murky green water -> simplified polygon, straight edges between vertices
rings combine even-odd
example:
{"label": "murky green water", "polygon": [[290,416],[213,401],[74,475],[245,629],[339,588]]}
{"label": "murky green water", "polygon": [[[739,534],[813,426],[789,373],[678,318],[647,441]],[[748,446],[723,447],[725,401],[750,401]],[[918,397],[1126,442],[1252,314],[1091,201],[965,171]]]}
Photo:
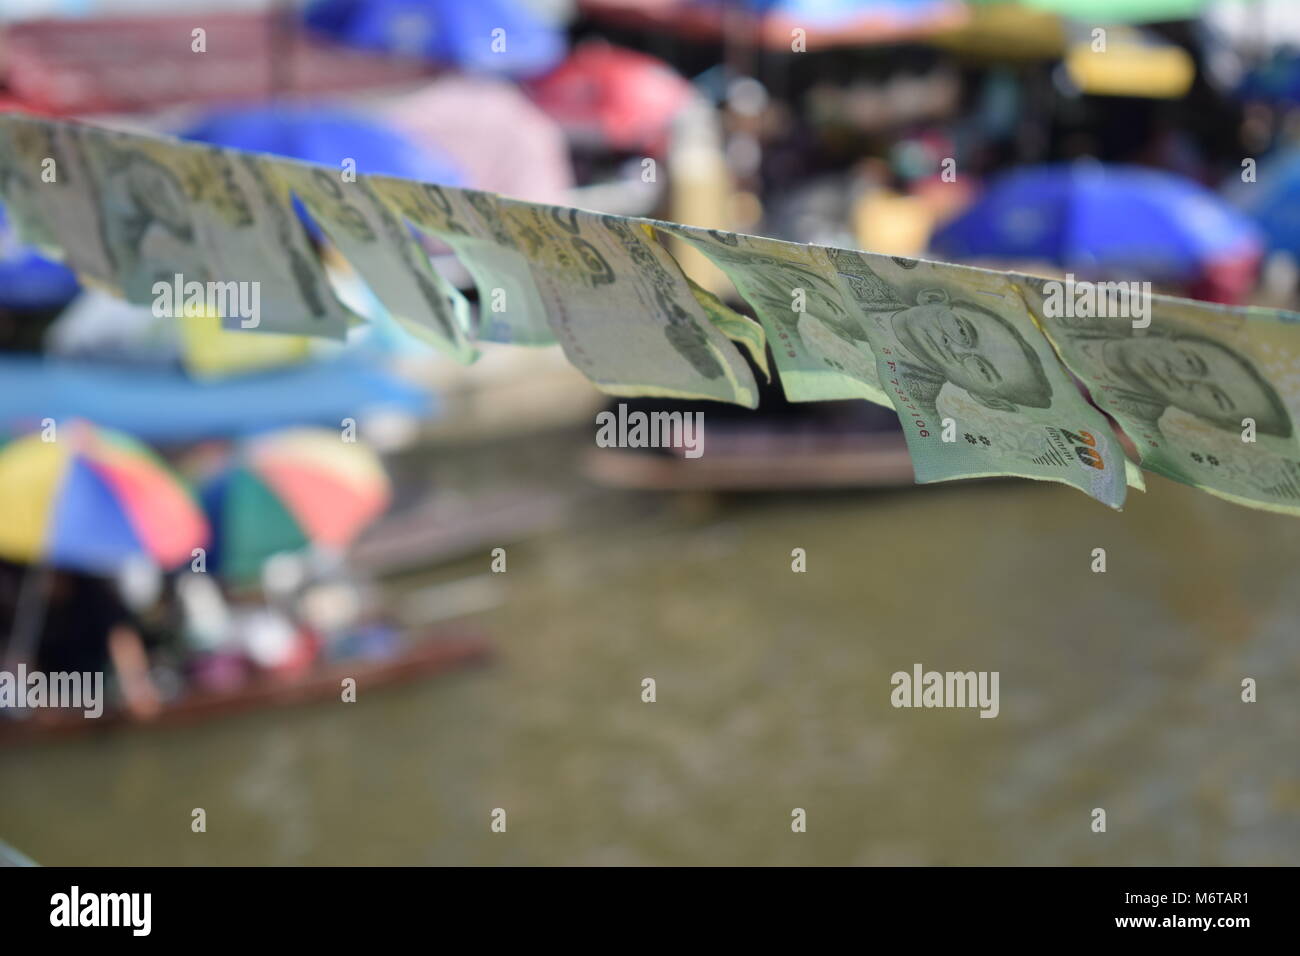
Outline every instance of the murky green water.
{"label": "murky green water", "polygon": [[[379,693],[358,702],[275,711],[192,728],[110,736],[0,753],[0,835],[43,864],[172,863],[454,864],[945,863],[1296,864],[1300,855],[1300,524],[1157,480],[1118,515],[1063,487],[1023,482],[709,501],[608,493],[585,496],[571,529],[509,550],[505,604],[474,618],[496,637],[498,657],[487,667]],[[889,676],[918,662],[938,670],[1000,670],[1001,716],[988,721],[970,710],[892,709]],[[459,478],[567,484],[567,472],[524,450],[475,457]],[[486,570],[487,557],[437,572],[437,579]],[[1259,703],[1240,702],[1241,678],[1258,679]],[[442,456],[434,474],[443,478],[471,456]],[[1108,573],[1090,573],[1091,550],[1107,548]],[[1092,808],[1108,810],[1108,833],[1090,832]],[[208,832],[190,832],[191,808],[206,808]],[[790,572],[793,547],[807,549],[808,573]],[[807,810],[807,833],[790,832],[793,807]],[[657,703],[641,702],[642,678],[657,680]],[[506,809],[507,833],[490,833],[490,814]]]}

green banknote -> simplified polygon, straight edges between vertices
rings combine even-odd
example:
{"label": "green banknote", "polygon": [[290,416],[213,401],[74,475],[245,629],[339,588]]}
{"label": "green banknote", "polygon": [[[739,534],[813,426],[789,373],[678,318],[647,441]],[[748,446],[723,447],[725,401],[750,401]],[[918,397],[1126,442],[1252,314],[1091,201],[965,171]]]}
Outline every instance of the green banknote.
{"label": "green banknote", "polygon": [[[261,283],[264,315],[259,331],[344,338],[348,327],[365,321],[344,307],[335,296],[322,264],[293,208],[282,199],[266,157],[222,149],[211,151],[221,159],[213,164],[226,182],[207,203],[211,211],[206,237],[225,279],[253,276]],[[231,207],[220,195],[248,200],[252,222],[231,216]],[[239,328],[239,322],[223,316],[223,325]]]}
{"label": "green banknote", "polygon": [[1234,308],[1157,295],[1149,296],[1149,310],[1138,328],[1132,318],[1068,307],[1072,300],[1046,279],[1014,275],[1011,279],[1069,369],[1087,386],[1095,403],[1111,415],[1137,446],[1144,468],[1246,506],[1300,515],[1300,373],[1300,315],[1259,308]]}
{"label": "green banknote", "polygon": [[121,290],[110,255],[104,244],[96,193],[76,127],[8,114],[0,117],[0,194],[21,238],[54,257],[65,261],[83,281],[120,294]]}
{"label": "green banknote", "polygon": [[614,395],[710,399],[756,407],[757,387],[750,369],[732,343],[716,329],[700,305],[676,263],[644,224],[616,216],[503,199],[499,203],[503,219],[525,256],[546,307],[553,332],[571,362],[602,390]]}
{"label": "green banknote", "polygon": [[98,206],[96,221],[101,242],[107,252],[117,285],[129,302],[145,305],[154,302],[156,282],[171,283],[178,274],[186,281],[205,283],[217,279],[216,264],[210,258],[214,251],[203,238],[203,213],[198,207],[197,183],[209,183],[215,176],[208,168],[208,157],[174,148],[167,143],[89,127],[76,130],[91,175],[93,194]]}
{"label": "green banknote", "polygon": [[266,161],[286,204],[296,195],[388,312],[417,337],[465,365],[478,355],[470,340],[471,323],[469,302],[434,269],[428,256],[397,213],[378,194],[377,184],[364,175],[345,182],[338,170],[277,158]]}
{"label": "green banknote", "polygon": [[203,300],[256,302],[256,315],[218,309],[227,328],[342,338],[353,315],[336,300],[324,271],[292,209],[278,193],[261,158],[251,154],[82,126],[76,130],[91,173],[98,210],[97,224],[119,286],[128,300],[143,304],[156,303],[161,292],[174,285],[186,290],[200,283]]}
{"label": "green banknote", "polygon": [[811,247],[776,240],[655,221],[654,227],[692,244],[720,268],[754,310],[766,332],[785,395],[792,402],[863,398],[890,407],[890,402],[882,386],[866,332],[844,304],[839,289]]}
{"label": "green banknote", "polygon": [[368,177],[377,195],[414,226],[447,244],[456,254],[475,282],[479,298],[479,321],[476,333],[478,340],[506,344],[541,346],[557,344],[546,317],[546,310],[525,259],[501,217],[496,195],[480,191],[424,184],[382,176]]}
{"label": "green banknote", "polygon": [[817,250],[845,290],[866,329],[878,361],[880,380],[888,386],[904,428],[918,483],[973,477],[1008,475],[1067,483],[1118,509],[1126,494],[1126,458],[1106,419],[1085,400],[1061,366],[1010,281],[1002,273],[831,248]]}
{"label": "green banknote", "polygon": [[690,288],[705,314],[719,332],[742,348],[763,374],[766,380],[770,382],[771,374],[768,365],[765,334],[761,325],[751,319],[732,310],[714,294],[687,277]]}

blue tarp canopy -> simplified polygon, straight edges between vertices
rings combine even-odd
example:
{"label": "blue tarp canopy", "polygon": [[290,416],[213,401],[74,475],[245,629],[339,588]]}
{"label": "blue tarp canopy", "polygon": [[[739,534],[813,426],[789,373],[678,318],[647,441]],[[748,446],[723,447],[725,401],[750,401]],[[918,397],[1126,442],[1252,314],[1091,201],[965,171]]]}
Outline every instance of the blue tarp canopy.
{"label": "blue tarp canopy", "polygon": [[0,437],[37,429],[43,419],[84,418],[106,427],[123,430],[147,442],[174,443],[237,436],[274,428],[307,424],[338,426],[343,418],[361,419],[375,411],[400,412],[426,418],[433,410],[430,395],[373,365],[352,358],[322,362],[213,382],[196,382],[179,369],[128,367],[46,359],[31,355],[0,355]]}

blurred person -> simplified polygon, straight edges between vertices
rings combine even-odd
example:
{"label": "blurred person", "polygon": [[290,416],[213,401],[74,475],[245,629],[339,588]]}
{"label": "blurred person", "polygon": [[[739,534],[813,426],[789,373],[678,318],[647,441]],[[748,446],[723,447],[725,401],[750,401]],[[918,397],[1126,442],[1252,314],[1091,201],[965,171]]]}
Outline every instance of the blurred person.
{"label": "blurred person", "polygon": [[276,678],[290,679],[300,676],[310,668],[317,655],[318,643],[312,635],[281,609],[261,602],[248,602],[235,604],[232,610],[232,621],[241,648],[251,662],[260,670]]}
{"label": "blurred person", "polygon": [[[136,620],[110,581],[83,573],[61,570],[47,571],[44,582],[43,611],[32,668],[43,673],[112,672],[125,708],[136,718],[147,719],[158,714],[162,700],[149,675],[148,655]],[[12,622],[18,603],[18,588],[24,587],[26,575],[40,572],[7,563],[5,573],[0,575],[0,601]]]}
{"label": "blurred person", "polygon": [[310,562],[310,576],[295,598],[294,613],[319,639],[323,656],[335,660],[358,658],[372,659],[392,657],[399,651],[399,629],[387,622],[367,617],[366,609],[375,605],[369,581],[359,579],[354,570],[345,564],[339,555],[316,550]]}
{"label": "blurred person", "polygon": [[246,684],[250,673],[250,663],[237,637],[230,607],[215,577],[205,573],[188,573],[180,575],[176,583],[176,592],[181,614],[181,635],[188,652],[185,668],[193,687],[199,691],[230,692]]}
{"label": "blurred person", "polygon": [[114,581],[115,591],[130,618],[130,626],[118,626],[109,631],[108,650],[128,712],[137,718],[148,719],[158,714],[165,696],[162,685],[168,683],[167,674],[178,638],[173,602],[161,569],[151,561],[143,559],[129,561],[119,569]]}
{"label": "blurred person", "polygon": [[298,616],[294,601],[309,579],[310,569],[307,556],[286,552],[272,555],[262,566],[260,599],[249,598],[234,603],[231,608],[231,621],[238,644],[249,660],[260,670],[278,678],[293,679],[308,671],[320,654],[321,644],[319,636]]}

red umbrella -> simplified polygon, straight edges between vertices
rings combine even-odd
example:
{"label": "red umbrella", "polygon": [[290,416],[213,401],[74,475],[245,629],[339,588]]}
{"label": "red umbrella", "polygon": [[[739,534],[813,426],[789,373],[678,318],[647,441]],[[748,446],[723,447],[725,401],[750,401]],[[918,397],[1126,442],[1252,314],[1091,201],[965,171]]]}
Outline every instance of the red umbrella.
{"label": "red umbrella", "polygon": [[557,69],[529,85],[534,101],[575,137],[592,139],[614,149],[657,154],[664,149],[672,120],[693,95],[690,84],[665,63],[653,57],[593,40],[578,47]]}
{"label": "red umbrella", "polygon": [[449,74],[412,93],[399,97],[384,107],[387,121],[415,141],[452,158],[467,180],[464,185],[534,202],[563,203],[574,182],[568,148],[562,129],[508,80]]}

